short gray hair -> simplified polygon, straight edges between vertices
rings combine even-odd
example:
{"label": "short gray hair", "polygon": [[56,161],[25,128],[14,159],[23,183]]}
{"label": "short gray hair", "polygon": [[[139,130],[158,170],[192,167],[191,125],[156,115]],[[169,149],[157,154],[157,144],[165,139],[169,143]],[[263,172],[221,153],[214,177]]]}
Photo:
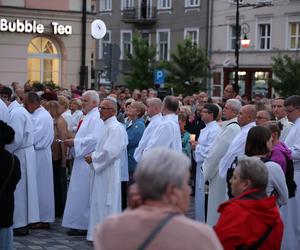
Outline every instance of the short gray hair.
{"label": "short gray hair", "polygon": [[90,96],[92,100],[96,102],[97,106],[99,105],[100,101],[99,94],[94,90],[89,90],[85,91],[82,95],[83,96]]}
{"label": "short gray hair", "polygon": [[256,188],[258,189],[265,190],[267,186],[268,182],[268,172],[267,168],[264,163],[260,159],[260,158],[254,156],[250,157],[246,156],[242,156],[238,158],[238,164],[237,164],[240,171],[240,178],[246,180],[246,179],[250,180],[252,184],[252,188]]}
{"label": "short gray hair", "polygon": [[117,111],[117,100],[113,97],[109,96],[103,99],[104,102],[105,100],[110,102],[111,103],[113,108],[114,108],[115,111]]}
{"label": "short gray hair", "polygon": [[237,99],[233,98],[229,99],[226,101],[226,105],[227,104],[238,114],[242,106],[241,102]]}
{"label": "short gray hair", "polygon": [[167,148],[158,147],[152,150],[147,151],[143,156],[137,167],[135,176],[137,185],[138,185],[139,192],[143,200],[160,200],[165,193],[167,188],[170,184],[178,187],[182,187],[184,177],[187,173],[191,164],[190,159],[183,154]]}

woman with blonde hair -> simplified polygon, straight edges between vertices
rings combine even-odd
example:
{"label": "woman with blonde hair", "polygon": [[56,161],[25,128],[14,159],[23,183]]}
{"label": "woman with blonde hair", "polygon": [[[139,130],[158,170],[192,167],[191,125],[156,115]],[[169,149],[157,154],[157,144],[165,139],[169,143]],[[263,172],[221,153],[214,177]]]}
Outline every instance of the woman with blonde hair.
{"label": "woman with blonde hair", "polygon": [[66,179],[66,163],[67,147],[63,144],[64,140],[68,138],[68,133],[67,124],[62,115],[62,110],[60,105],[58,101],[49,101],[46,106],[46,108],[52,117],[54,125],[54,131],[55,137],[51,147],[52,151],[53,172],[54,184],[55,208],[55,213],[56,217],[61,217],[63,213],[64,209],[67,188]]}

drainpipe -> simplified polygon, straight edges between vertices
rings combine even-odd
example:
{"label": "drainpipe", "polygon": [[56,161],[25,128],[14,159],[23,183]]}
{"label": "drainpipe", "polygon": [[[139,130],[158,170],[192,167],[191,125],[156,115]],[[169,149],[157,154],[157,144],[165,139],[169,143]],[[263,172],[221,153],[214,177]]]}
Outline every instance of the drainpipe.
{"label": "drainpipe", "polygon": [[88,68],[85,63],[86,59],[86,0],[83,0],[82,11],[82,38],[81,53],[81,57],[80,76],[80,86],[83,90],[83,88],[87,89],[88,87]]}
{"label": "drainpipe", "polygon": [[[208,57],[209,63],[211,62],[212,56],[212,36],[213,20],[213,16],[214,0],[210,0],[206,2],[208,2],[207,15],[207,44],[206,42]],[[209,65],[208,69],[207,84],[207,88],[208,96],[211,97],[212,90],[211,79],[211,70]]]}

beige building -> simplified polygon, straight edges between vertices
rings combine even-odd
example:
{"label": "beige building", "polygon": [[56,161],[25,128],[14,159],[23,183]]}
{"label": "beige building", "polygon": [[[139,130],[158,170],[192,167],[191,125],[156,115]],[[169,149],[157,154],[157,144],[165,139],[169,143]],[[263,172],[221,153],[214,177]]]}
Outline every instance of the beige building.
{"label": "beige building", "polygon": [[[52,81],[56,84],[62,87],[69,87],[70,83],[79,84],[82,50],[82,1],[78,0],[53,0],[49,1],[27,0],[0,0],[0,82],[9,85],[14,81],[20,82],[22,84],[28,80],[42,82]],[[85,48],[86,56],[85,65],[88,66],[88,83],[91,84],[91,66],[95,43],[90,34],[90,24],[94,16],[91,12],[94,8],[90,0],[87,0],[87,11],[86,50]]]}
{"label": "beige building", "polygon": [[[240,7],[241,38],[243,38],[243,32],[247,32],[247,36],[251,41],[249,48],[241,48],[239,55],[240,56],[239,65],[239,76],[240,94],[247,94],[249,97],[255,93],[261,93],[270,97],[273,94],[268,82],[272,76],[272,56],[285,54],[295,57],[299,56],[300,44],[300,1],[292,0],[271,1],[269,0],[239,0],[241,5],[250,4],[254,4],[258,7],[259,4],[271,3],[273,6],[257,8],[249,7]],[[212,49],[211,61],[212,77],[212,96],[221,96],[225,85],[234,81],[235,56],[234,51],[235,46],[236,0],[215,0],[213,5],[212,26],[212,41],[211,45]]]}

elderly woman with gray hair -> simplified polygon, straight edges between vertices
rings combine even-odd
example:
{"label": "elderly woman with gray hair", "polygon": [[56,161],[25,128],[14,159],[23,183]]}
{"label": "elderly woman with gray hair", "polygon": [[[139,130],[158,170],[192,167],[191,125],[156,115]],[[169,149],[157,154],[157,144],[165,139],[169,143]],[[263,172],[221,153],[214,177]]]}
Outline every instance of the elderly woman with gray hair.
{"label": "elderly woman with gray hair", "polygon": [[187,211],[190,199],[189,174],[190,161],[184,154],[176,152],[166,148],[156,148],[145,153],[142,159],[139,163],[135,173],[137,189],[141,198],[141,205],[132,210],[128,209],[123,214],[111,217],[95,228],[94,241],[95,250],[118,249],[203,249],[209,250],[212,249],[217,250],[222,248],[212,229],[205,225],[192,220],[185,217],[183,213]]}
{"label": "elderly woman with gray hair", "polygon": [[280,249],[283,233],[283,225],[276,202],[276,196],[267,196],[266,189],[268,182],[268,170],[264,163],[257,157],[249,157],[245,156],[238,159],[237,166],[234,171],[232,178],[230,180],[232,192],[234,198],[220,205],[218,212],[220,212],[220,217],[214,228],[225,250],[226,249],[258,249],[263,250],[276,249]]}

